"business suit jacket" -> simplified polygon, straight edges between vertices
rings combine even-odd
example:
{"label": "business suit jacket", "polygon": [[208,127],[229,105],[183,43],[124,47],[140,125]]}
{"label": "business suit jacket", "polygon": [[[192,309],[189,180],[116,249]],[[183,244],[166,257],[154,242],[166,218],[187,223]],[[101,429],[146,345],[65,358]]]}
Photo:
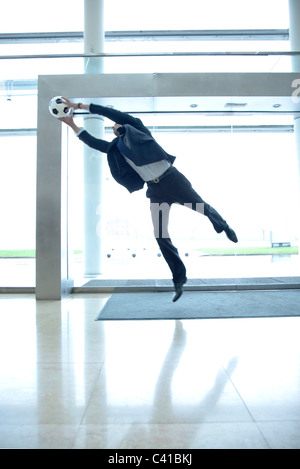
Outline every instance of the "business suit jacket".
{"label": "business suit jacket", "polygon": [[[90,113],[101,115],[108,118],[116,123],[123,125],[125,129],[124,143],[130,148],[130,158],[136,166],[140,166],[160,161],[164,159],[168,160],[171,164],[175,161],[175,157],[165,152],[152,136],[150,131],[144,126],[141,120],[123,112],[99,105],[90,104]],[[108,162],[113,178],[130,192],[134,192],[143,188],[145,182],[132,167],[128,164],[119,150],[117,145],[118,137],[110,142],[96,138],[84,130],[79,136],[79,139],[92,148],[96,149],[107,154]]]}

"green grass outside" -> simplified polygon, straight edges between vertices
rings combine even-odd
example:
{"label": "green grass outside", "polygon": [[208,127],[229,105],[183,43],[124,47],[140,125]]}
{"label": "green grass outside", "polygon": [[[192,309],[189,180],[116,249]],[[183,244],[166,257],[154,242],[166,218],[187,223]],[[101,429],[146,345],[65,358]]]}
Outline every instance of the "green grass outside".
{"label": "green grass outside", "polygon": [[[282,247],[240,247],[236,246],[231,248],[201,248],[195,249],[203,254],[214,255],[283,255],[298,254],[298,246]],[[37,252],[33,249],[29,249],[25,250],[0,250],[0,258],[35,258]],[[74,254],[80,254],[83,252],[80,250],[74,250]]]}
{"label": "green grass outside", "polygon": [[[0,250],[0,258],[35,258],[36,256],[36,250],[32,249],[26,249],[24,250]],[[82,250],[74,250],[74,254],[82,254]]]}
{"label": "green grass outside", "polygon": [[206,254],[213,255],[281,255],[298,254],[298,246],[278,247],[240,247],[236,246],[231,248],[200,248],[196,250]]}
{"label": "green grass outside", "polygon": [[26,250],[0,250],[0,258],[31,258],[36,256],[36,251],[33,249],[28,249]]}

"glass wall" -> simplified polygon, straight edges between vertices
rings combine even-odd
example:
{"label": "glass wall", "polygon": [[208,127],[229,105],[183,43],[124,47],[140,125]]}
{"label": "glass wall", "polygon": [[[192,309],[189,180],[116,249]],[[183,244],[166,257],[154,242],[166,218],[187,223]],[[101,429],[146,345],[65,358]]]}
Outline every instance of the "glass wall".
{"label": "glass wall", "polygon": [[[41,58],[40,54],[83,54],[84,0],[53,1],[48,5],[37,0],[17,1],[12,2],[18,14],[14,14],[11,2],[1,5],[0,32],[0,144],[1,186],[0,287],[35,285],[35,219],[37,88],[38,74],[83,74],[83,58],[63,57]],[[289,50],[288,31],[288,0],[270,0],[249,2],[214,0],[210,2],[190,0],[178,5],[170,1],[153,0],[146,14],[142,3],[137,0],[130,0],[124,9],[124,1],[105,2],[105,46],[104,73],[218,72],[287,72],[291,70],[289,56],[279,54]],[[292,131],[252,132],[237,132],[237,127],[244,124],[225,117],[221,125],[232,127],[230,131],[219,131],[220,118],[201,117],[197,122],[179,122],[176,116],[170,114],[166,117],[154,115],[148,117],[147,124],[162,145],[177,155],[177,167],[186,173],[202,196],[219,209],[240,234],[241,244],[269,245],[270,237],[278,239],[274,224],[276,208],[271,207],[271,198],[280,173],[289,180],[285,193],[289,194],[288,211],[294,203],[296,187],[295,172],[290,169],[294,164],[294,143]],[[107,214],[107,204],[103,203],[103,276],[117,278],[128,272],[130,276],[150,276],[149,264],[153,265],[152,276],[159,271],[163,277],[169,275],[157,252],[144,193],[129,195],[113,182],[106,166],[103,175],[103,194],[111,196],[110,188],[113,183],[116,201],[111,200],[111,209]],[[225,248],[203,221],[187,213],[186,225],[192,227],[190,238],[180,231],[182,226],[170,226],[192,267],[196,249],[201,249],[202,266],[209,258],[212,266],[216,258],[209,249]],[[240,197],[236,198],[234,188],[241,193],[246,183],[250,192],[250,181],[241,176],[246,164],[252,183],[261,188],[251,196],[259,210]],[[74,231],[76,278],[82,278],[82,231],[80,227]],[[79,181],[78,172],[82,164],[82,153],[77,141],[70,136],[70,149],[75,156],[74,164],[71,168],[70,179]],[[199,151],[199,157],[186,154],[185,140],[191,144],[196,141],[205,146],[205,152]],[[195,272],[194,277],[213,276],[216,269],[206,266]],[[293,117],[276,116],[276,126],[293,126]],[[183,130],[184,125],[212,127],[208,132]],[[212,177],[216,183],[201,175],[210,173],[216,164],[223,168]],[[289,244],[295,246],[294,226],[289,226]],[[254,128],[261,123],[255,116],[247,126]],[[143,257],[137,252],[150,255],[151,262],[138,262]],[[165,33],[166,17],[168,18],[168,31],[174,33],[171,38]],[[77,194],[78,213],[82,213],[82,203]],[[256,214],[255,222],[249,223],[248,213]],[[229,185],[219,180],[221,174],[229,179]],[[126,249],[126,255],[116,260],[116,252],[123,253]],[[280,220],[287,211],[279,206]],[[171,224],[177,219],[174,207]],[[199,165],[196,175],[190,168]],[[292,217],[288,217],[283,226],[289,225]],[[254,54],[269,50],[269,55]],[[266,125],[274,125],[271,116]],[[226,160],[220,158],[226,148]],[[278,160],[284,154],[284,166]],[[36,58],[19,58],[35,54]],[[162,131],[173,122],[172,129]],[[247,209],[236,204],[246,203]],[[262,148],[267,148],[261,160]],[[278,162],[271,165],[270,158]],[[128,270],[128,258],[132,267]],[[291,268],[287,274],[294,275]],[[140,222],[143,215],[142,232]],[[238,155],[244,155],[243,162]],[[240,169],[238,177],[233,176]]]}
{"label": "glass wall", "polygon": [[[294,141],[292,116],[211,116],[151,113],[146,115],[137,114],[147,125],[154,136],[167,152],[176,156],[176,166],[192,183],[195,190],[210,204],[215,207],[236,231],[239,239],[238,245],[233,245],[224,234],[218,235],[204,216],[179,206],[172,206],[170,220],[170,236],[186,262],[189,279],[295,276],[299,270],[297,217],[293,216],[299,211],[297,164]],[[102,242],[101,274],[97,277],[84,274],[84,259],[83,167],[82,144],[71,131],[68,144],[70,168],[69,186],[70,216],[69,232],[72,251],[70,270],[76,286],[87,285],[102,285],[109,279],[170,279],[170,272],[161,256],[154,237],[149,208],[149,200],[145,197],[146,187],[141,191],[131,194],[112,179],[106,160],[103,165],[102,186],[102,205],[98,208],[99,222],[96,228]],[[110,128],[111,123],[106,121],[106,139],[110,141],[114,138]]]}
{"label": "glass wall", "polygon": [[19,286],[33,287],[35,283],[35,219],[36,197],[36,136],[26,132],[22,135],[21,131],[15,134],[2,132],[0,139],[0,207],[1,219],[0,242],[0,286],[10,287]]}

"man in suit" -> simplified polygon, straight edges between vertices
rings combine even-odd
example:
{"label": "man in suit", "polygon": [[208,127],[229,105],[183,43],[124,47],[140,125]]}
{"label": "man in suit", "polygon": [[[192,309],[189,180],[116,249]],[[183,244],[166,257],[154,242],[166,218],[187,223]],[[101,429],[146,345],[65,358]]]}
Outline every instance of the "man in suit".
{"label": "man in suit", "polygon": [[144,126],[141,120],[121,111],[99,105],[91,104],[73,103],[64,97],[67,108],[87,110],[91,114],[98,114],[115,122],[113,129],[116,138],[110,142],[94,137],[85,130],[77,126],[73,119],[73,112],[67,117],[60,119],[72,128],[80,140],[91,147],[107,154],[108,162],[112,176],[117,182],[125,187],[131,193],[143,188],[145,183],[148,187],[146,195],[150,200],[150,206],[155,236],[163,256],[171,270],[175,293],[172,301],[177,301],[183,293],[183,286],[186,282],[186,268],[170,238],[168,231],[169,212],[172,204],[177,203],[184,205],[207,216],[217,233],[225,232],[228,238],[234,243],[238,242],[236,234],[216,210],[208,204],[196,193],[188,179],[173,166],[176,157],[169,154],[156,142],[148,128]]}

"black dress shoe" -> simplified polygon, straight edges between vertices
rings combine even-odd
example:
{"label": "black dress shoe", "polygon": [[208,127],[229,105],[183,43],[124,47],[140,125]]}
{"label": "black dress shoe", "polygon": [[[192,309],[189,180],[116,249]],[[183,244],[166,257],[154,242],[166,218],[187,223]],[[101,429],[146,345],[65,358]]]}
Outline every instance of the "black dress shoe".
{"label": "black dress shoe", "polygon": [[185,277],[183,280],[178,282],[174,283],[175,294],[172,301],[175,302],[180,298],[183,292],[183,285],[187,282],[187,278]]}
{"label": "black dress shoe", "polygon": [[237,238],[236,234],[233,229],[228,226],[228,227],[224,230],[228,239],[233,242],[236,243],[238,242],[238,238]]}

